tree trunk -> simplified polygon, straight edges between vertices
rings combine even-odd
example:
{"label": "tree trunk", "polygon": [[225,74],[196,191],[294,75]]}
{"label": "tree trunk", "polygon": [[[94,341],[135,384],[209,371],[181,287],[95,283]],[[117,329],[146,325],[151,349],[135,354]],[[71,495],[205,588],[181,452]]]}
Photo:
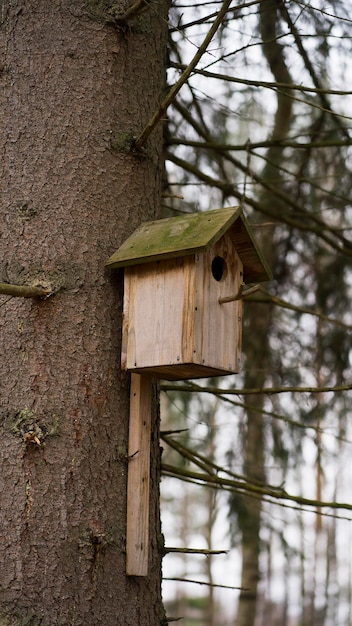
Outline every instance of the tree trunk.
{"label": "tree trunk", "polygon": [[[258,585],[260,574],[259,566],[260,550],[260,537],[262,502],[260,497],[256,498],[243,496],[242,501],[243,511],[239,519],[242,537],[242,560],[241,589],[237,612],[236,626],[254,626],[257,611]],[[270,309],[264,305],[256,304],[250,304],[246,310],[247,329],[246,354],[249,369],[245,373],[245,384],[247,388],[264,387],[267,373],[268,347],[268,337],[267,333],[270,326]],[[249,481],[265,484],[264,449],[264,423],[261,411],[263,407],[263,397],[259,395],[253,396],[249,395],[246,401],[247,423],[244,444],[244,473]]]}
{"label": "tree trunk", "polygon": [[[236,626],[254,626],[258,611],[257,594],[260,575],[260,538],[262,503],[261,498],[244,498],[246,516],[241,528],[242,534],[242,560],[241,591],[239,600]],[[247,322],[247,333],[244,347],[246,354],[246,371],[244,377],[244,388],[263,388],[270,377],[270,342],[269,337],[272,324],[273,306],[252,303],[246,312]],[[247,426],[244,451],[244,472],[248,479],[262,483],[266,482],[265,461],[264,421],[262,412],[266,398],[260,394],[247,397]],[[278,40],[280,3],[276,0],[261,0],[259,11],[259,27],[262,40],[262,49],[276,82],[290,84],[292,80],[283,53],[283,48]],[[271,140],[282,140],[287,137],[292,119],[292,101],[286,96],[285,89],[277,93],[277,106],[271,136]],[[281,174],[279,168],[284,148],[273,145],[266,152],[266,163],[261,178],[271,185],[279,187]],[[259,237],[262,250],[270,266],[275,270],[277,263],[277,253],[273,244],[275,240],[275,226],[264,227]],[[270,190],[263,190],[260,198],[262,206],[274,204]],[[278,214],[285,209],[281,201],[276,201],[275,208]]]}
{"label": "tree trunk", "polygon": [[0,128],[1,164],[1,243],[0,280],[16,284],[42,286],[58,292],[47,300],[0,297],[0,319],[2,354],[0,366],[1,485],[0,526],[0,625],[149,625],[164,623],[160,595],[159,453],[157,408],[154,400],[151,463],[150,551],[149,574],[145,579],[125,576],[126,489],[129,406],[129,375],[120,371],[122,276],[104,271],[104,262],[141,221],[154,218],[159,208],[162,136],[157,128],[142,155],[129,151],[132,135],[140,132],[158,105],[164,87],[167,1],[163,0],[118,30],[112,23],[110,7],[126,9],[126,2],[102,0],[2,0],[0,92],[2,123]]}

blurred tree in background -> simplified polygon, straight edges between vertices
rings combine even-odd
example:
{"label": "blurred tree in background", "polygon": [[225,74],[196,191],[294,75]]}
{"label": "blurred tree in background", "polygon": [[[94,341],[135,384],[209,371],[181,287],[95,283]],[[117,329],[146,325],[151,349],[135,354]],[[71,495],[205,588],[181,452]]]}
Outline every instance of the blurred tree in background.
{"label": "blurred tree in background", "polygon": [[[352,624],[350,595],[351,577],[345,550],[346,533],[351,544],[348,523],[336,518],[351,516],[348,507],[337,513],[333,503],[351,502],[343,459],[348,458],[351,435],[348,421],[351,387],[351,319],[350,307],[352,278],[351,189],[351,112],[352,79],[349,68],[351,30],[350,3],[264,0],[230,6],[214,40],[169,110],[166,139],[165,213],[170,214],[241,204],[274,274],[274,280],[244,302],[244,367],[241,375],[218,381],[162,386],[175,404],[181,403],[190,420],[181,420],[188,433],[168,435],[198,455],[181,470],[175,460],[174,475],[168,462],[166,474],[214,486],[208,475],[217,474],[219,489],[229,489],[228,502],[233,545],[241,549],[242,573],[227,583],[239,588],[235,626],[260,626],[266,624],[335,625]],[[222,2],[185,3],[173,1],[170,17],[170,78],[172,82],[185,68],[213,22]],[[212,402],[184,401],[185,394],[198,394],[201,388],[212,393],[217,404],[216,411]],[[232,405],[233,438],[224,443],[229,431],[219,426],[225,416],[228,421]],[[208,624],[219,626],[226,622],[207,613]],[[210,469],[198,458],[200,453],[217,466]],[[223,477],[233,479],[233,485],[220,484]],[[203,533],[207,533],[208,518],[205,514]],[[195,477],[195,462],[202,479]],[[215,511],[211,497],[208,510]]]}

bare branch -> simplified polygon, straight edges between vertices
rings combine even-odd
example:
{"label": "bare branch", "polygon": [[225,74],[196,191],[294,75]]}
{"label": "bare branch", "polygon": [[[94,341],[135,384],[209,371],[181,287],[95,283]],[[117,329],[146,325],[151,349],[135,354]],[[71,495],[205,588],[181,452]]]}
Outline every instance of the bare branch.
{"label": "bare branch", "polygon": [[349,331],[352,330],[352,325],[348,325],[337,319],[332,318],[323,314],[316,310],[310,308],[299,306],[294,305],[289,302],[282,299],[276,296],[271,294],[260,285],[258,290],[264,294],[265,298],[261,299],[261,298],[257,296],[248,300],[248,302],[264,302],[262,303],[270,302],[279,306],[283,308],[304,314],[308,314],[318,318],[323,321],[345,329]]}
{"label": "bare branch", "polygon": [[8,295],[13,297],[36,298],[45,298],[53,294],[52,290],[48,289],[38,286],[21,286],[12,284],[4,283],[0,283],[0,295]]}
{"label": "bare branch", "polygon": [[158,110],[150,120],[145,128],[135,141],[133,146],[135,150],[140,150],[156,126],[163,117],[167,109],[173,101],[182,87],[187,81],[193,70],[203,55],[206,51],[209,44],[213,38],[221,24],[227,12],[232,0],[225,0],[219,12],[216,19],[200,47],[190,63],[184,71],[177,82],[171,89],[169,93],[160,106]]}
{"label": "bare branch", "polygon": [[228,550],[211,550],[199,549],[187,548],[169,547],[165,547],[163,550],[164,554],[174,553],[204,555],[206,556],[213,555],[228,554]]}
{"label": "bare branch", "polygon": [[148,0],[138,0],[134,3],[129,7],[128,7],[124,13],[116,18],[116,24],[126,24],[130,20],[136,17],[140,13],[148,7]]}
{"label": "bare branch", "polygon": [[[238,162],[238,167],[252,177],[255,181],[264,186],[275,195],[294,208],[295,212],[277,212],[273,206],[265,205],[248,196],[244,196],[236,187],[233,183],[217,180],[206,174],[194,165],[184,159],[181,159],[174,154],[168,153],[167,158],[178,166],[191,173],[206,184],[219,189],[228,196],[233,196],[241,202],[245,201],[250,206],[260,212],[297,229],[301,231],[311,232],[324,241],[333,249],[352,258],[352,243],[345,239],[345,237],[338,232],[332,231],[330,227],[313,215],[307,213],[302,206],[293,201],[291,197],[281,191],[276,187],[265,182],[262,178],[250,171],[243,163]],[[235,162],[232,157],[230,162]]]}
{"label": "bare branch", "polygon": [[343,125],[338,117],[345,117],[335,113],[332,109],[326,94],[321,91],[321,86],[320,81],[311,62],[310,58],[303,45],[302,39],[295,25],[292,20],[285,2],[280,2],[280,8],[285,20],[291,31],[298,49],[308,71],[316,88],[319,89],[319,94],[323,109],[330,113],[335,121],[336,125],[341,129],[346,138],[350,137],[348,131]]}
{"label": "bare branch", "polygon": [[185,582],[197,584],[199,585],[210,586],[218,588],[222,588],[234,590],[241,590],[241,588],[232,586],[218,584],[201,581],[190,579],[181,578],[173,577],[171,578],[167,577],[163,577],[163,580],[174,581]]}
{"label": "bare branch", "polygon": [[332,139],[308,142],[299,142],[292,140],[269,140],[258,142],[248,142],[240,144],[214,143],[210,141],[200,141],[190,140],[183,137],[179,138],[175,137],[171,137],[167,142],[171,145],[185,145],[196,148],[223,151],[243,151],[254,150],[259,148],[278,147],[291,147],[295,149],[304,150],[308,148],[319,148],[342,147],[347,147],[352,145],[352,139],[342,140],[337,139],[331,140]]}
{"label": "bare branch", "polygon": [[[255,80],[238,78],[230,75],[217,73],[202,69],[194,68],[192,72],[194,74],[199,74],[206,77],[229,82],[251,86],[257,89],[259,87],[267,88],[272,90],[281,89],[317,94],[336,95],[345,97],[352,94],[352,91],[326,89],[321,87],[309,87],[301,84]],[[170,66],[183,71],[186,67],[184,64],[174,62],[170,62]],[[327,109],[331,112],[331,108]]]}
{"label": "bare branch", "polygon": [[219,488],[231,491],[239,491],[243,493],[252,492],[256,495],[261,496],[267,496],[273,499],[284,500],[294,502],[300,505],[316,508],[340,509],[352,511],[352,504],[341,502],[335,502],[321,501],[305,498],[301,496],[290,494],[283,489],[272,488],[268,486],[261,487],[252,483],[238,481],[233,479],[229,479],[218,476],[193,472],[187,469],[173,466],[166,464],[162,464],[162,470],[165,474],[179,478],[185,477],[195,480],[198,484],[213,485]]}
{"label": "bare branch", "polygon": [[343,385],[320,387],[307,386],[307,387],[292,386],[282,387],[259,388],[247,389],[225,389],[208,386],[204,387],[200,385],[196,385],[189,383],[182,385],[163,383],[161,385],[161,389],[165,391],[172,391],[203,392],[212,393],[216,395],[234,395],[238,396],[245,395],[254,395],[261,394],[270,396],[271,395],[285,393],[315,393],[319,394],[324,393],[339,393],[352,390],[352,383],[350,383]]}

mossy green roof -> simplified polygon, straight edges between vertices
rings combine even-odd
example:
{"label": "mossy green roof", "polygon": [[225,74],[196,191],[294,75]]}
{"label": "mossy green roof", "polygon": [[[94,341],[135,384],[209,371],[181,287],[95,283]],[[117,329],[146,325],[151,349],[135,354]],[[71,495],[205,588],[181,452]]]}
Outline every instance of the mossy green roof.
{"label": "mossy green roof", "polygon": [[111,268],[122,267],[194,254],[204,252],[210,248],[228,231],[244,266],[244,282],[258,282],[271,279],[271,273],[254,240],[240,207],[229,207],[205,212],[195,213],[143,223],[137,229],[108,260],[106,265]]}

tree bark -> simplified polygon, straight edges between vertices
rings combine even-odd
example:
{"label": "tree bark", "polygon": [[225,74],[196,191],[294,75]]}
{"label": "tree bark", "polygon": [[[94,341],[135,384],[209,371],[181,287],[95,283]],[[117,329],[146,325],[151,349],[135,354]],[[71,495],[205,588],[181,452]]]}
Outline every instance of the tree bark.
{"label": "tree bark", "polygon": [[127,3],[95,0],[3,0],[0,33],[1,184],[0,281],[23,285],[38,285],[58,293],[44,300],[0,297],[0,325],[2,352],[0,366],[1,489],[0,502],[0,625],[147,625],[164,623],[160,590],[161,552],[158,491],[159,465],[157,401],[154,397],[151,463],[150,549],[149,576],[142,578],[126,577],[125,568],[127,446],[129,410],[129,375],[120,371],[122,274],[105,272],[104,262],[141,221],[156,218],[160,201],[162,130],[156,129],[142,155],[129,151],[133,136],[141,132],[158,105],[164,88],[167,0],[162,0],[123,28],[114,28],[110,4],[124,12]]}
{"label": "tree bark", "polygon": [[[258,607],[258,585],[260,578],[260,536],[262,503],[261,498],[254,498],[243,496],[242,501],[242,513],[239,518],[240,529],[242,536],[242,560],[241,589],[237,611],[236,626],[254,626]],[[270,309],[264,305],[256,304],[250,304],[246,310],[247,330],[244,340],[248,369],[245,375],[245,386],[249,388],[264,387],[267,376],[269,347],[268,342],[268,329],[270,325]],[[246,409],[247,421],[244,439],[244,473],[250,481],[256,481],[265,485],[264,430],[264,422],[261,410],[264,405],[262,395],[250,396],[245,400],[248,405]]]}

